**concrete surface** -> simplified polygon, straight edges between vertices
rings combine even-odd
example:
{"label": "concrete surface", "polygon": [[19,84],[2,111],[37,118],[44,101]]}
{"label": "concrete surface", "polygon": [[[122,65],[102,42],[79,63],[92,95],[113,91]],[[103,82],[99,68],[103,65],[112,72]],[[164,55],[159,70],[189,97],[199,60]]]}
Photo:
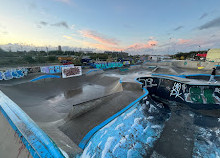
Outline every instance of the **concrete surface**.
{"label": "concrete surface", "polygon": [[[95,127],[121,110],[141,96],[143,92],[140,84],[135,82],[135,78],[150,75],[153,69],[157,73],[177,75],[200,73],[210,74],[209,69],[212,65],[207,64],[206,69],[201,70],[193,69],[194,65],[191,65],[191,62],[187,63],[190,68],[182,68],[184,63],[179,66],[169,62],[156,63],[157,67],[149,68],[155,64],[142,65],[134,66],[124,70],[117,69],[105,71],[94,71],[84,70],[83,75],[78,77],[64,79],[52,78],[45,79],[34,82],[27,82],[37,77],[42,74],[32,74],[28,77],[20,80],[13,80],[0,82],[0,89],[10,98],[22,108],[47,134],[51,137],[58,147],[66,152],[70,158],[78,156],[85,157],[104,157],[108,156],[127,157],[131,156],[156,158],[157,157],[210,157],[213,152],[215,156],[220,155],[220,143],[218,139],[219,133],[220,122],[218,121],[220,117],[218,111],[212,119],[206,117],[207,114],[213,112],[201,111],[195,111],[189,108],[185,109],[182,105],[165,102],[161,99],[156,101],[151,99],[151,94],[146,98],[138,102],[130,109],[116,119],[112,121],[92,136],[91,140],[83,151],[78,145],[85,135]],[[208,85],[206,81],[202,81],[187,79],[181,79],[181,82],[194,85]],[[13,135],[13,130],[8,132],[9,135],[4,137],[8,139],[8,142],[0,136],[0,140],[5,144],[13,142],[8,136]],[[0,119],[0,127],[10,127],[4,119]],[[10,146],[16,150],[21,146],[15,144],[15,146]],[[180,79],[174,76],[170,79],[178,81]],[[211,127],[207,125],[211,124],[209,120],[214,122]],[[4,147],[0,145],[0,154]],[[164,86],[172,89],[171,85]],[[0,132],[7,133],[0,128]],[[212,147],[208,148],[207,142]],[[206,122],[204,125],[200,122]]]}
{"label": "concrete surface", "polygon": [[17,134],[3,115],[0,110],[0,113],[0,150],[0,157],[5,158],[32,158],[32,156],[29,152],[25,146],[22,142]]}

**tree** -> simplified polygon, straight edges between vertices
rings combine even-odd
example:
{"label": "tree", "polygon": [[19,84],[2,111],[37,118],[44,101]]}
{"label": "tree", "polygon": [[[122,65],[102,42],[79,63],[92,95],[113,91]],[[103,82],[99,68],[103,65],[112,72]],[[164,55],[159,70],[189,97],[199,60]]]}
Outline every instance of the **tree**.
{"label": "tree", "polygon": [[49,56],[48,59],[49,62],[55,62],[57,60],[56,56]]}

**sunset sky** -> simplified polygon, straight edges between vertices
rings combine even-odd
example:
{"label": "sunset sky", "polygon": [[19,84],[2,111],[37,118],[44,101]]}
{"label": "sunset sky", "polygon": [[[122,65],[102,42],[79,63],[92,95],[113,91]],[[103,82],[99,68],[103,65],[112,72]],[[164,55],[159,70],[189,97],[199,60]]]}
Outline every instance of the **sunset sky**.
{"label": "sunset sky", "polygon": [[0,0],[0,47],[6,49],[9,47],[16,49],[28,49],[38,47],[42,49],[49,47],[56,47],[60,45],[65,49],[78,48],[102,50],[125,51],[134,54],[171,54],[180,51],[203,50],[211,48],[220,48],[220,0],[154,0],[62,0]]}

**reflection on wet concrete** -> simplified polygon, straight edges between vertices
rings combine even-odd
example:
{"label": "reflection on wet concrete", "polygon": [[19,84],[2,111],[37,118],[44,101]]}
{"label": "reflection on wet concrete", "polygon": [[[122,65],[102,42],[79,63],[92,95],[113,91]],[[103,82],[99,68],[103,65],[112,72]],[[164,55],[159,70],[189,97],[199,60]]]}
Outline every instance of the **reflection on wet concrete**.
{"label": "reflection on wet concrete", "polygon": [[64,102],[70,102],[71,100],[72,105],[87,101],[93,99],[97,98],[97,96],[99,97],[105,94],[106,92],[106,87],[99,85],[92,85],[86,84],[79,88],[71,90],[64,91],[64,92],[56,96],[47,98],[47,102],[49,105],[50,106],[56,107],[57,106],[62,106]]}
{"label": "reflection on wet concrete", "polygon": [[64,97],[67,99],[71,98],[84,92],[83,91],[83,90],[80,86],[80,88],[72,90],[65,91],[64,93]]}

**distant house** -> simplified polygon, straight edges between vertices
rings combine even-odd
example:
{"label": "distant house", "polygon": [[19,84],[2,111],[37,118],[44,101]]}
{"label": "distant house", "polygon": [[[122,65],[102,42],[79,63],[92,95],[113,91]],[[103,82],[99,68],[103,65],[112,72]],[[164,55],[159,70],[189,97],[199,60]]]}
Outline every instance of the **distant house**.
{"label": "distant house", "polygon": [[220,49],[210,49],[207,54],[206,59],[208,61],[216,62],[220,62]]}
{"label": "distant house", "polygon": [[65,57],[67,56],[63,57],[62,56],[58,57],[59,62],[63,64],[72,64],[72,62],[71,62],[73,59],[73,57]]}

